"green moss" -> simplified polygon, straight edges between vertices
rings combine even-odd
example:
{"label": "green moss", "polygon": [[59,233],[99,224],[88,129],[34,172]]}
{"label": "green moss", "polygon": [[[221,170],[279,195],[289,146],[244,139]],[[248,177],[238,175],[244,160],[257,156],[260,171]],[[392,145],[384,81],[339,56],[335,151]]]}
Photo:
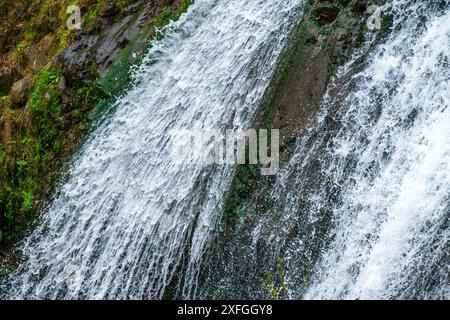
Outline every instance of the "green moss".
{"label": "green moss", "polygon": [[5,147],[1,142],[0,144],[0,159],[4,159],[2,158],[6,157],[6,152]]}
{"label": "green moss", "polygon": [[[61,121],[60,117],[61,111],[59,94],[55,87],[59,80],[60,74],[59,70],[43,70],[38,74],[35,85],[27,106],[31,114],[31,125],[19,142],[12,146],[13,150],[10,156],[15,158],[12,168],[6,168],[5,161],[2,161],[5,171],[5,178],[0,195],[0,208],[3,208],[5,216],[15,237],[20,237],[37,206],[35,202],[37,193],[40,200],[46,191],[50,189],[46,175],[53,166],[52,160],[60,149],[62,142]],[[16,113],[13,118],[16,123],[21,125],[22,118]]]}
{"label": "green moss", "polygon": [[124,93],[129,86],[131,81],[131,76],[130,71],[132,64],[130,61],[130,56],[132,51],[130,46],[122,50],[113,66],[110,69],[105,76],[98,80],[97,83],[107,96],[116,98]]}
{"label": "green moss", "polygon": [[35,129],[37,136],[41,137],[44,146],[47,147],[51,144],[58,132],[58,128],[59,118],[61,114],[60,105],[60,98],[59,93],[55,88],[55,87],[59,80],[60,76],[60,71],[50,70],[42,70],[37,77],[35,88],[31,95],[27,108],[31,111],[33,122],[35,125]]}
{"label": "green moss", "polygon": [[35,42],[38,39],[39,33],[31,26],[25,30],[24,37],[25,40],[31,42],[31,43]]}
{"label": "green moss", "polygon": [[81,111],[78,109],[76,109],[72,111],[71,114],[74,118],[80,119],[82,116]]}
{"label": "green moss", "polygon": [[262,285],[264,290],[268,293],[272,300],[287,300],[287,283],[285,282],[285,278],[283,268],[283,260],[280,256],[277,260],[277,267],[275,273],[275,280],[273,280],[272,275],[273,271],[269,270],[264,273],[264,277],[261,280]]}
{"label": "green moss", "polygon": [[26,47],[26,43],[24,42],[18,42],[16,45],[16,49],[22,49]]}
{"label": "green moss", "polygon": [[254,183],[258,175],[259,165],[245,164],[247,165],[241,165],[237,167],[235,175],[225,200],[224,207],[224,219],[223,221],[226,227],[232,227],[238,218],[242,215],[245,210],[245,203],[246,195],[248,195],[250,190],[254,187]]}
{"label": "green moss", "polygon": [[98,10],[91,10],[93,11],[89,11],[85,14],[84,19],[85,26],[87,30],[87,31],[91,31],[95,28],[98,16]]}
{"label": "green moss", "polygon": [[124,11],[124,9],[133,3],[133,0],[117,0],[117,5],[120,11]]}
{"label": "green moss", "polygon": [[26,190],[22,191],[22,200],[23,198],[22,206],[22,210],[26,212],[30,212],[33,208],[33,191],[35,190],[30,189],[28,190]]}

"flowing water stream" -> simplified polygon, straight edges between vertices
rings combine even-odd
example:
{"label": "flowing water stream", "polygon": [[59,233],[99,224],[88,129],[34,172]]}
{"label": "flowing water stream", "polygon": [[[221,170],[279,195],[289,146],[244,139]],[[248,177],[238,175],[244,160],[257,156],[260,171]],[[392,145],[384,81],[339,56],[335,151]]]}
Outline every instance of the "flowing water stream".
{"label": "flowing water stream", "polygon": [[167,26],[165,39],[155,43],[142,64],[135,72],[136,85],[116,103],[115,109],[93,133],[73,162],[67,178],[44,217],[42,224],[22,245],[25,262],[10,278],[8,297],[16,298],[163,298],[177,268],[184,269],[177,296],[188,297],[194,294],[197,271],[210,230],[214,228],[220,213],[221,200],[234,170],[230,165],[217,168],[176,164],[171,157],[170,134],[171,129],[206,129],[245,128],[251,125],[258,104],[270,80],[290,29],[301,12],[303,0],[197,0],[180,20]]}

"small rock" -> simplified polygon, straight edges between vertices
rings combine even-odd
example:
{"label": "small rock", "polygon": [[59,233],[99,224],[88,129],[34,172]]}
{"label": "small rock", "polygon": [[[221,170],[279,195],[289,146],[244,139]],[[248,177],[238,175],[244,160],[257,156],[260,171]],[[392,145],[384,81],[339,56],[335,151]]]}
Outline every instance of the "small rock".
{"label": "small rock", "polygon": [[26,102],[31,91],[31,86],[32,82],[30,77],[26,77],[14,83],[11,89],[10,93],[12,101],[16,104],[20,105],[25,103]]}
{"label": "small rock", "polygon": [[48,104],[51,100],[51,96],[50,93],[46,92],[44,96],[44,98]]}
{"label": "small rock", "polygon": [[51,49],[54,44],[54,42],[55,36],[51,34],[48,34],[41,40],[39,46],[40,50],[44,55],[48,53]]}
{"label": "small rock", "polygon": [[27,59],[28,63],[28,65],[32,70],[37,71],[41,70],[46,64],[47,60],[44,53],[40,51],[37,47],[33,45],[25,49],[25,55]]}
{"label": "small rock", "polygon": [[61,53],[58,53],[51,57],[50,62],[50,67],[55,68],[62,66],[63,62],[63,57]]}
{"label": "small rock", "polygon": [[61,92],[63,91],[67,88],[66,84],[66,80],[64,76],[61,76],[59,81],[57,85],[57,89]]}
{"label": "small rock", "polygon": [[334,57],[338,57],[342,55],[343,55],[344,51],[344,49],[343,42],[339,41],[335,46],[333,50],[333,53],[332,53]]}
{"label": "small rock", "polygon": [[0,68],[0,91],[3,92],[7,92],[11,87],[14,81],[13,69],[12,71],[12,69],[5,66],[6,67]]}
{"label": "small rock", "polygon": [[319,31],[318,30],[314,28],[311,28],[307,30],[306,41],[308,43],[316,43],[318,39],[319,35]]}

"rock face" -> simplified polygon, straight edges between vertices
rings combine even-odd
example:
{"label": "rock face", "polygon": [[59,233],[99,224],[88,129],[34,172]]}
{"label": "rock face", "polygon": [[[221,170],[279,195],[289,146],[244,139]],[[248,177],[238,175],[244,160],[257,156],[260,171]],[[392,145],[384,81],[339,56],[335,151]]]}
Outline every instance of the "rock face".
{"label": "rock face", "polygon": [[26,102],[31,91],[31,89],[32,81],[30,77],[26,77],[14,83],[11,89],[11,93],[10,93],[12,101],[16,104],[18,105],[22,105]]}
{"label": "rock face", "polygon": [[[88,35],[81,31],[77,36],[79,39],[72,44],[64,51],[62,56],[64,63],[69,69],[76,70],[88,70],[87,65],[92,62],[96,64],[99,75],[103,76],[125,46],[136,37],[141,30],[150,19],[160,13],[174,2],[170,0],[156,1],[148,1],[140,0],[129,7],[126,11],[127,15],[118,21],[113,20],[110,18],[114,13],[115,8],[113,5],[106,7],[102,15],[102,31],[95,34]],[[82,80],[86,80],[85,74],[81,71]]]}

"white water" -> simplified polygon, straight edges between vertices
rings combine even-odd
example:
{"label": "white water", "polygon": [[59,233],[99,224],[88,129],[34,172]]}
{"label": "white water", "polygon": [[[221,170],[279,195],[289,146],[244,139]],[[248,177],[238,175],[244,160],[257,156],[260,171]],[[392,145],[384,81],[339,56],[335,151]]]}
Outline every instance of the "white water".
{"label": "white water", "polygon": [[[337,133],[328,151],[333,159],[322,174],[332,177],[341,190],[338,203],[332,209],[333,229],[330,237],[332,241],[317,263],[305,297],[309,299],[358,299],[419,298],[450,299],[449,269],[450,261],[450,9],[440,14],[428,8],[429,3],[400,0],[391,3],[395,16],[394,25],[397,29],[369,58],[363,71],[355,76],[356,87],[341,105],[348,106]],[[420,26],[420,15],[426,16],[426,26]]]}
{"label": "white water", "polygon": [[[185,271],[180,283],[180,297],[194,296],[197,272],[210,230],[214,228],[220,213],[220,202],[230,179],[232,168],[225,167],[208,170],[199,166],[179,166],[171,161],[168,148],[168,131],[173,128],[243,128],[250,125],[255,110],[268,84],[290,28],[297,19],[303,0],[198,0],[179,21],[170,25],[164,40],[155,43],[144,63],[136,72],[137,85],[118,101],[115,111],[97,128],[73,162],[66,181],[48,210],[41,225],[22,245],[25,262],[11,277],[7,297],[15,298],[162,298],[181,260]],[[189,252],[182,258],[184,249],[189,242]]]}

